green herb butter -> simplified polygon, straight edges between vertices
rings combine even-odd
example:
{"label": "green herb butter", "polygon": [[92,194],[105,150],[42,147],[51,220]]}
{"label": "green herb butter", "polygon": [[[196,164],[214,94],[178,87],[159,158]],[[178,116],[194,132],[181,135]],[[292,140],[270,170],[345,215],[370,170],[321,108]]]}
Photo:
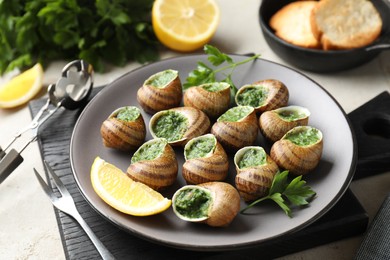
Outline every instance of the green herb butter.
{"label": "green herb butter", "polygon": [[206,135],[204,136],[198,137],[193,139],[189,142],[187,144],[184,149],[185,156],[186,160],[197,158],[202,158],[213,152],[214,149],[216,145],[216,138],[212,135]]}
{"label": "green herb butter", "polygon": [[217,120],[219,122],[236,122],[241,120],[247,116],[254,111],[253,107],[247,106],[237,106],[239,107],[234,107],[230,109],[220,116]]}
{"label": "green herb butter", "polygon": [[181,139],[188,128],[188,119],[179,112],[171,111],[165,111],[161,116],[157,118],[152,127],[152,129],[155,135],[160,138],[164,138],[170,141],[175,141]]}
{"label": "green herb butter", "polygon": [[167,84],[174,80],[178,75],[178,72],[174,70],[166,70],[161,72],[160,72],[153,75],[147,80],[146,80],[144,84],[153,86],[157,88],[163,88],[167,86]]}
{"label": "green herb butter", "polygon": [[306,117],[307,116],[306,114],[302,112],[297,109],[281,109],[276,113],[280,116],[279,117],[286,121],[290,122],[298,120]]}
{"label": "green herb butter", "polygon": [[131,163],[135,163],[139,161],[150,160],[156,159],[157,158],[163,153],[164,149],[168,142],[164,139],[153,139],[143,144],[134,154],[131,160]]}
{"label": "green herb butter", "polygon": [[295,128],[287,133],[283,139],[289,140],[295,144],[299,146],[306,146],[311,145],[315,143],[320,140],[321,136],[321,135],[317,129],[310,127],[298,127],[300,128]]}
{"label": "green herb butter", "polygon": [[117,119],[122,120],[127,122],[134,121],[140,116],[140,110],[136,107],[131,106],[127,106],[119,110],[116,116]]}
{"label": "green herb butter", "polygon": [[177,212],[183,216],[192,219],[196,219],[201,218],[208,217],[208,212],[212,201],[210,193],[207,192],[202,189],[196,188],[187,188],[179,191],[175,199],[174,204]]}
{"label": "green herb butter", "polygon": [[209,83],[202,85],[202,88],[206,90],[207,91],[212,92],[216,92],[221,91],[230,87],[231,86],[227,83],[223,82],[215,82],[213,83]]}
{"label": "green herb butter", "polygon": [[268,96],[268,90],[267,88],[260,85],[248,85],[250,86],[246,86],[243,90],[238,92],[237,96],[236,101],[238,105],[243,105],[255,107],[259,107],[265,104],[266,101]]}
{"label": "green herb butter", "polygon": [[253,147],[246,150],[243,154],[238,163],[238,167],[241,169],[249,167],[257,166],[262,165],[266,163],[266,154],[263,148],[259,147],[257,148]]}

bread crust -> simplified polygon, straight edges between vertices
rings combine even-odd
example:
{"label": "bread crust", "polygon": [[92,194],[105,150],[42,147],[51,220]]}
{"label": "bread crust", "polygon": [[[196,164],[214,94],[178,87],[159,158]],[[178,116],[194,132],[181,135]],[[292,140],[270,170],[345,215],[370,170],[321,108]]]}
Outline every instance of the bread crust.
{"label": "bread crust", "polygon": [[382,28],[382,20],[379,13],[371,2],[366,0],[321,0],[312,10],[310,20],[313,36],[321,43],[323,50],[342,49],[347,49],[358,48],[366,46],[373,42],[380,35]]}
{"label": "bread crust", "polygon": [[272,16],[269,23],[271,28],[275,31],[275,35],[289,43],[302,47],[309,48],[320,48],[321,46],[320,42],[314,36],[312,32],[310,19],[313,8],[317,5],[318,1],[296,1],[298,2],[293,2],[287,5],[282,8]]}

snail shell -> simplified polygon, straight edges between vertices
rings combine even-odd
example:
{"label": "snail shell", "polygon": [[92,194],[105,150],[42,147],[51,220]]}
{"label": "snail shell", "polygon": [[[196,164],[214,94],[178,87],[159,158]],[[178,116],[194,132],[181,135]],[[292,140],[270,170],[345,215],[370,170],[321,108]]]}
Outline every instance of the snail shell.
{"label": "snail shell", "polygon": [[[237,190],[230,184],[223,182],[208,182],[197,185],[186,185],[181,188],[173,195],[172,204],[174,213],[181,219],[191,222],[197,222],[204,223],[210,226],[217,227],[221,227],[229,225],[231,223],[238,213],[240,208],[240,196]],[[196,217],[187,215],[181,211],[178,199],[187,190],[187,198],[191,199],[193,191],[199,191],[208,196],[208,200],[204,200],[204,197],[197,201],[192,199],[191,202],[195,201],[194,208],[198,208],[202,210],[204,214]]]}
{"label": "snail shell", "polygon": [[[237,150],[245,146],[252,145],[255,141],[258,135],[258,130],[257,119],[255,111],[253,107],[247,106],[238,106],[230,109],[218,118],[212,127],[211,132],[217,139],[222,145],[226,149],[233,150]],[[228,115],[231,113],[235,114],[238,110],[244,111],[245,116],[241,118],[237,121],[229,121]]]}
{"label": "snail shell", "polygon": [[[206,114],[200,110],[190,107],[178,107],[167,110],[161,111],[152,116],[149,123],[149,127],[151,134],[154,138],[166,138],[169,144],[173,146],[183,146],[191,139],[195,137],[203,135],[209,132],[210,126],[210,121]],[[157,131],[157,127],[160,125],[163,127],[172,127],[173,131],[175,131],[176,135],[171,135],[172,131],[166,134],[162,134]],[[178,127],[179,123],[177,122],[183,122],[183,128]],[[164,116],[169,116],[165,118],[168,119],[164,121]]]}
{"label": "snail shell", "polygon": [[[136,150],[144,141],[146,134],[146,129],[144,121],[142,115],[137,107],[132,107],[123,107],[119,108],[112,112],[106,120],[102,124],[100,131],[103,141],[104,146],[124,151]],[[133,113],[131,118],[128,117],[129,120],[125,120],[120,116],[123,110],[125,114],[127,110],[128,111],[133,111],[128,113]]]}
{"label": "snail shell", "polygon": [[137,92],[137,99],[144,111],[150,114],[153,114],[160,111],[172,108],[179,106],[183,95],[182,90],[181,82],[177,71],[173,70],[166,70],[155,74],[151,76],[146,80],[141,88]]}
{"label": "snail shell", "polygon": [[[258,146],[249,146],[241,149],[236,153],[234,157],[234,161],[236,168],[237,174],[235,179],[235,183],[236,187],[239,192],[241,197],[246,201],[252,201],[267,195],[270,188],[272,184],[274,177],[279,170],[279,167],[271,157],[267,155],[263,148]],[[241,165],[240,161],[244,159],[249,153],[253,153],[248,157],[252,156],[252,161],[255,155],[261,162],[261,164],[249,165]]]}
{"label": "snail shell", "polygon": [[230,84],[223,82],[216,82],[212,83],[208,83],[198,86],[190,88],[184,92],[183,99],[185,106],[193,107],[203,111],[211,118],[216,118],[226,111],[229,107],[230,101]]}
{"label": "snail shell", "polygon": [[303,107],[297,106],[286,106],[288,107],[283,107],[273,110],[262,113],[259,119],[259,124],[260,130],[265,137],[272,142],[276,142],[276,141],[281,139],[288,131],[297,126],[307,126],[310,114],[309,110]]}
{"label": "snail shell", "polygon": [[[323,136],[320,130],[309,126],[297,126],[286,133],[282,138],[282,139],[274,143],[271,149],[270,155],[275,162],[282,168],[289,171],[291,174],[300,175],[306,174],[315,168],[318,164],[322,155],[323,147]],[[302,144],[298,145],[300,141]],[[314,139],[311,142],[310,139]]]}
{"label": "snail shell", "polygon": [[[281,82],[277,80],[273,79],[268,79],[255,82],[255,83],[242,86],[236,93],[235,100],[237,105],[250,105],[254,107],[257,113],[260,113],[282,107],[287,105],[289,97],[289,92],[286,86]],[[259,94],[254,95],[258,96],[258,100],[254,100],[251,98],[252,103],[244,98],[246,91],[254,91]]]}
{"label": "snail shell", "polygon": [[[153,139],[143,144],[134,154],[131,160],[131,163],[127,170],[127,175],[134,180],[145,184],[155,190],[162,190],[174,183],[177,177],[178,171],[178,163],[174,151],[165,139],[161,138]],[[154,154],[154,157],[149,155]]]}
{"label": "snail shell", "polygon": [[[202,136],[191,139],[184,147],[184,154],[186,162],[183,164],[182,173],[184,179],[186,180],[187,184],[197,184],[214,181],[221,181],[225,179],[228,173],[229,163],[227,155],[223,148],[213,134],[207,134]],[[200,155],[199,154],[193,155],[191,152],[195,150],[198,154],[201,150],[204,154]]]}

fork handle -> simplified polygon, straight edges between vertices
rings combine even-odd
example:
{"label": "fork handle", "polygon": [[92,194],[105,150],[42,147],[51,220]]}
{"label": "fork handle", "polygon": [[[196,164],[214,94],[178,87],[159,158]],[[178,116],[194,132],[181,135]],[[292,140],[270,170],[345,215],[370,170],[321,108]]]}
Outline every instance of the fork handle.
{"label": "fork handle", "polygon": [[104,260],[114,260],[115,258],[108,250],[95,234],[85,221],[80,215],[75,215],[77,216],[72,215],[75,219],[80,225],[84,230],[89,237],[99,253]]}

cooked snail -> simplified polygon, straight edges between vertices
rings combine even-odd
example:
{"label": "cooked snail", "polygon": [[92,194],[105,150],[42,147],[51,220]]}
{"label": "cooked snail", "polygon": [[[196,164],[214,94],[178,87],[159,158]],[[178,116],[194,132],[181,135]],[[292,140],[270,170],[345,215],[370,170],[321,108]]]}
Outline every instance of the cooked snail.
{"label": "cooked snail", "polygon": [[155,190],[161,190],[173,184],[177,178],[178,168],[178,163],[173,148],[168,144],[167,139],[159,138],[157,139],[153,139],[146,142],[136,151],[131,159],[131,163],[127,170],[127,175],[134,180],[145,184]]}
{"label": "cooked snail", "polygon": [[198,86],[192,87],[185,91],[183,97],[184,105],[196,108],[204,112],[211,118],[215,118],[219,116],[223,113],[229,108],[230,100],[230,84],[223,82],[216,82],[212,83],[208,83]]}
{"label": "cooked snail", "polygon": [[230,109],[220,116],[211,128],[211,132],[217,139],[222,145],[226,149],[237,150],[245,146],[252,145],[255,141],[258,135],[258,130],[257,119],[255,111],[253,107],[249,106],[238,106]]}
{"label": "cooked snail", "polygon": [[228,173],[229,165],[227,154],[217,140],[213,134],[207,134],[202,136],[191,139],[184,147],[184,156],[186,161],[183,165],[182,172],[183,178],[186,180],[187,184],[197,184],[214,181],[221,181],[225,179]]}
{"label": "cooked snail", "polygon": [[173,70],[166,70],[155,74],[151,76],[146,80],[141,88],[137,92],[137,99],[144,111],[150,114],[153,114],[159,111],[168,109],[173,108],[179,106],[182,98],[182,88],[180,79],[177,71]]}
{"label": "cooked snail", "polygon": [[100,130],[101,135],[103,140],[103,144],[107,147],[118,149],[124,151],[136,150],[144,141],[146,134],[146,130],[144,121],[139,109],[137,107],[129,106],[119,108],[112,112],[109,116],[103,123]]}
{"label": "cooked snail", "polygon": [[266,196],[272,183],[274,177],[279,170],[278,166],[270,156],[268,156],[263,148],[258,146],[249,146],[241,149],[234,155],[234,161],[237,173],[235,180],[235,185],[241,196],[246,201],[252,201],[262,197]]}
{"label": "cooked snail", "polygon": [[238,213],[240,208],[240,197],[236,189],[230,184],[222,182],[209,182],[197,185],[190,185],[184,186],[174,193],[172,200],[173,211],[180,219],[191,222],[197,222],[204,223],[210,226],[221,227],[229,225]]}
{"label": "cooked snail", "polygon": [[151,134],[154,138],[164,138],[168,140],[168,143],[174,146],[185,145],[189,140],[193,138],[204,134],[208,132],[210,128],[210,121],[206,114],[200,110],[190,107],[178,107],[172,109],[161,111],[152,116],[149,123],[149,127]]}
{"label": "cooked snail", "polygon": [[309,126],[297,126],[286,133],[282,138],[282,139],[274,143],[271,149],[270,155],[277,164],[282,168],[288,170],[291,174],[300,175],[306,174],[315,168],[318,164],[322,155],[323,147],[323,136],[320,130]]}
{"label": "cooked snail", "polygon": [[259,124],[260,130],[265,137],[272,142],[276,142],[276,141],[281,139],[288,131],[297,126],[304,126],[308,124],[310,114],[309,110],[303,107],[297,106],[286,106],[288,107],[283,107],[273,110],[262,113],[259,119]]}
{"label": "cooked snail", "polygon": [[272,110],[281,107],[286,106],[288,102],[289,97],[289,93],[287,88],[282,82],[273,79],[269,79],[265,80],[255,82],[255,83],[242,86],[236,93],[235,100],[237,105],[245,105],[254,107],[256,111],[260,113],[266,111]]}

